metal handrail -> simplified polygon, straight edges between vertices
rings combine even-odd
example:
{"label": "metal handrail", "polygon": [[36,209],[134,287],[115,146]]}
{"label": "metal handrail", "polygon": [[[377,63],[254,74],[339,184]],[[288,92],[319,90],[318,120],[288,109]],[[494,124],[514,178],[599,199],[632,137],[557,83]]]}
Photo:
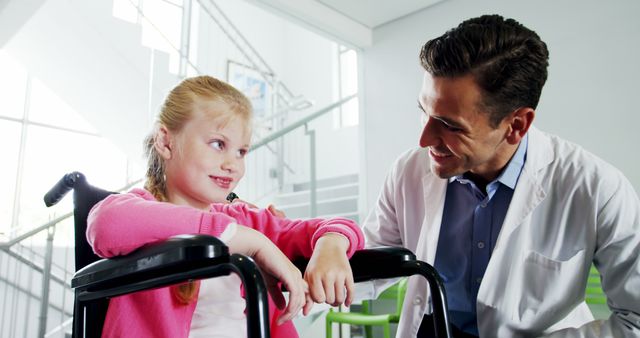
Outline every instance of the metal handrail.
{"label": "metal handrail", "polygon": [[[13,238],[6,242],[0,244],[0,249],[5,250],[9,248],[17,243],[26,239],[38,233],[56,225],[56,224],[73,215],[73,211],[66,214],[33,229]],[[128,184],[122,188],[116,191],[124,191],[128,190],[135,185],[143,181],[139,179]]]}
{"label": "metal handrail", "polygon": [[310,115],[283,128],[278,131],[267,136],[261,140],[257,142],[251,146],[250,151],[257,149],[277,139],[294,130],[307,124],[311,121],[327,113],[332,110],[357,97],[357,94],[353,94],[331,104]]}
{"label": "metal handrail", "polygon": [[73,317],[72,317],[68,319],[61,324],[51,330],[44,335],[44,338],[46,338],[50,337],[68,327],[73,323]]}
{"label": "metal handrail", "polygon": [[[261,63],[259,66],[248,54],[242,47],[237,40],[232,37],[230,33],[226,30],[224,25],[218,20],[214,16],[205,5],[202,0],[197,0],[200,5],[205,9],[205,11],[210,17],[221,29],[247,59],[258,71],[262,73],[266,80],[266,78],[275,74],[273,70],[257,51],[240,32],[240,31],[224,13],[218,5],[213,0],[209,0],[208,3],[215,8],[218,13],[224,20],[226,25],[230,27],[233,31],[248,48]],[[266,72],[262,70],[266,68]]]}

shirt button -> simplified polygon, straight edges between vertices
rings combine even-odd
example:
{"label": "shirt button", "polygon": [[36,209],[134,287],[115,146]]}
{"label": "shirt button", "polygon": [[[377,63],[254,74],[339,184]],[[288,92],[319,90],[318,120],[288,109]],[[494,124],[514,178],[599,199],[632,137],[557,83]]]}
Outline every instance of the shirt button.
{"label": "shirt button", "polygon": [[477,245],[478,248],[483,249],[485,246],[484,242],[478,242]]}
{"label": "shirt button", "polygon": [[482,279],[481,277],[477,278],[476,277],[476,281],[479,285],[481,283]]}
{"label": "shirt button", "polygon": [[414,299],[413,302],[414,305],[420,305],[422,303],[422,299],[419,297],[418,297]]}

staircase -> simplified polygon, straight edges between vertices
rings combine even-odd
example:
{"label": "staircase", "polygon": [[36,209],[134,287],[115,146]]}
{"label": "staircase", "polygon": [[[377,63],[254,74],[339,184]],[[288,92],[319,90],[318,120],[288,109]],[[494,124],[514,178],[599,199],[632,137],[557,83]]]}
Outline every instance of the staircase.
{"label": "staircase", "polygon": [[[331,178],[319,179],[316,184],[317,188],[317,217],[325,218],[332,217],[344,217],[359,222],[358,209],[358,199],[359,187],[357,174],[351,174]],[[308,182],[293,184],[285,188],[285,192],[278,195],[274,198],[273,203],[276,207],[284,212],[288,218],[310,218],[310,191]]]}

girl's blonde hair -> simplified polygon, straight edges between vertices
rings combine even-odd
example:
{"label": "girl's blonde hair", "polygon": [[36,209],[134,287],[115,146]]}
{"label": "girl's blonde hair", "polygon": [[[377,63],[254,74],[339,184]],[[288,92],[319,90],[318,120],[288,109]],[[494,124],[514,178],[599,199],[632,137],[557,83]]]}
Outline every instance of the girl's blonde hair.
{"label": "girl's blonde hair", "polygon": [[148,162],[148,166],[146,174],[146,181],[144,187],[153,194],[155,198],[161,201],[167,201],[164,161],[155,149],[154,145],[156,134],[160,125],[164,126],[173,133],[178,133],[192,116],[194,108],[207,101],[219,101],[225,103],[229,109],[222,111],[207,111],[216,118],[220,118],[223,125],[233,118],[240,117],[249,128],[252,112],[251,103],[242,93],[232,86],[210,76],[199,76],[185,79],[169,93],[162,107],[154,130],[145,140],[144,144]]}
{"label": "girl's blonde hair", "polygon": [[[145,140],[144,145],[148,163],[144,188],[153,194],[158,201],[167,201],[165,169],[164,161],[154,146],[155,138],[160,126],[163,126],[173,133],[179,133],[187,122],[192,118],[194,110],[205,107],[206,102],[215,101],[221,102],[227,105],[228,109],[213,111],[209,109],[205,112],[221,122],[222,127],[235,118],[241,118],[245,123],[249,132],[252,112],[251,103],[242,93],[232,86],[210,76],[199,76],[185,79],[169,93],[160,111],[154,130]],[[172,293],[180,303],[186,304],[192,301],[197,297],[198,289],[198,283],[188,282],[171,288]]]}

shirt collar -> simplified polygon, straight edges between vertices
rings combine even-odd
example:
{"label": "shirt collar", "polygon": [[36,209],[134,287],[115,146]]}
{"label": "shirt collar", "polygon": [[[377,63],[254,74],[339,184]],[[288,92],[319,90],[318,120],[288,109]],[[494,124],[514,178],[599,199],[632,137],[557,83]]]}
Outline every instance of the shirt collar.
{"label": "shirt collar", "polygon": [[[528,134],[525,134],[516,151],[500,175],[494,180],[487,185],[487,190],[489,191],[489,195],[493,195],[493,193],[497,188],[497,182],[501,183],[513,190],[515,187],[525,162],[528,145]],[[456,180],[462,183],[469,183],[470,181],[464,178],[462,174],[449,178],[449,183],[450,183]]]}
{"label": "shirt collar", "polygon": [[498,181],[514,190],[518,179],[520,175],[525,162],[528,145],[528,134],[525,134],[524,138],[521,141],[516,152],[506,167],[497,179]]}

